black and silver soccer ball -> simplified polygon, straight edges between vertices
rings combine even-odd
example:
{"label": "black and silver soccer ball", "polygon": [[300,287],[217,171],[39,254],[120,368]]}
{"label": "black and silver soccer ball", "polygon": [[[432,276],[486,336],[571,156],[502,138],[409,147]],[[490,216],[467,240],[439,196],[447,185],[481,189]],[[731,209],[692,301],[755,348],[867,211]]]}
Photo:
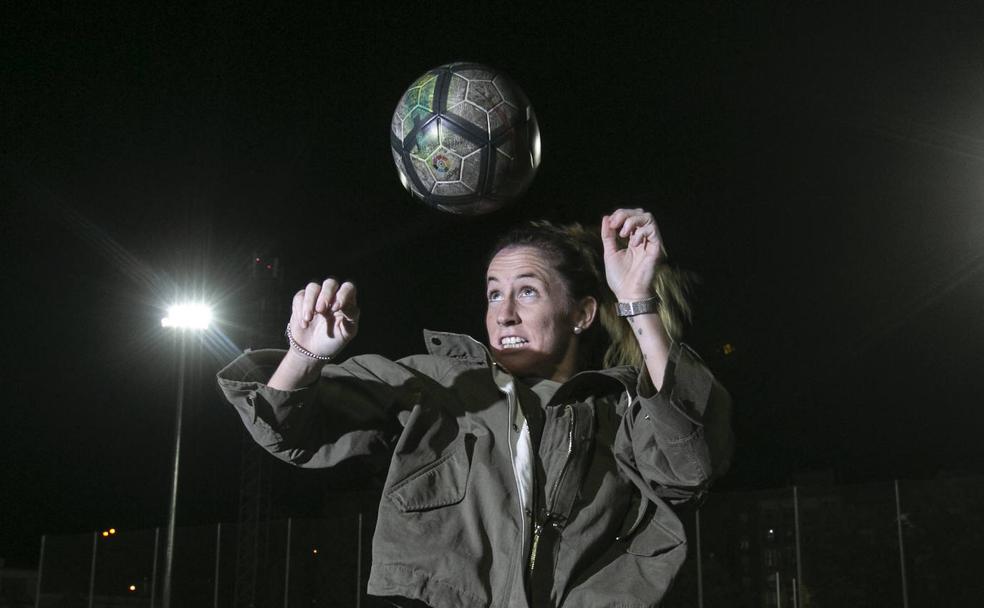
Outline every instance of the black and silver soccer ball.
{"label": "black and silver soccer ball", "polygon": [[526,191],[536,172],[540,161],[539,129],[533,109],[524,93],[502,72],[487,66],[471,63],[453,63],[431,69],[413,82],[403,95],[393,115],[391,126],[391,148],[400,179],[405,188],[425,203],[442,211],[466,215],[487,213],[512,202]]}

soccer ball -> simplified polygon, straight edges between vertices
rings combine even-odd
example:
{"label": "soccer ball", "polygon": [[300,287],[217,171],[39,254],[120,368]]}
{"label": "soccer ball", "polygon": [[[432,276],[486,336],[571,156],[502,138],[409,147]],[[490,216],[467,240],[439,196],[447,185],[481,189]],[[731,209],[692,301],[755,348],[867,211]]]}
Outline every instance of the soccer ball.
{"label": "soccer ball", "polygon": [[538,168],[540,152],[539,130],[533,109],[523,92],[500,71],[475,63],[451,63],[430,70],[414,81],[404,93],[392,117],[391,130],[391,150],[403,186],[413,195],[434,208],[455,214],[472,215],[493,211],[513,201],[527,190]]}

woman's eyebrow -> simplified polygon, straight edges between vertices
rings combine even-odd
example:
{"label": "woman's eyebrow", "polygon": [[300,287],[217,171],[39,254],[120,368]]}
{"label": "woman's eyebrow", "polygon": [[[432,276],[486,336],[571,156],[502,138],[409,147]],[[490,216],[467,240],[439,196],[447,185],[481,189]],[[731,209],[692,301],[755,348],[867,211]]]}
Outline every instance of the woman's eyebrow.
{"label": "woman's eyebrow", "polygon": [[[519,279],[530,278],[535,279],[544,283],[544,279],[538,274],[533,272],[526,272],[515,276],[514,279]],[[499,279],[491,275],[487,277],[487,283],[495,282],[499,282]]]}

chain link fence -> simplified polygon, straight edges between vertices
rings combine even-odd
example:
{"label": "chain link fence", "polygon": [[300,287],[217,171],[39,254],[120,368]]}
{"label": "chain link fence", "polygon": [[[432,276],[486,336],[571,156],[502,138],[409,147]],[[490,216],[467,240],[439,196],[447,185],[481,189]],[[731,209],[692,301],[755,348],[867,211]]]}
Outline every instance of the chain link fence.
{"label": "chain link fence", "polygon": [[[679,511],[688,531],[688,561],[663,605],[671,608],[819,608],[851,606],[906,608],[978,607],[984,595],[984,578],[979,573],[984,554],[984,478],[956,478],[847,486],[811,486],[752,492],[714,493],[699,507]],[[374,514],[358,513],[327,519],[291,519],[265,523],[262,547],[255,547],[248,564],[241,560],[236,526],[227,524],[179,528],[175,540],[172,606],[183,608],[229,608],[372,607],[377,604],[365,595]],[[34,606],[41,608],[161,607],[164,529],[102,531],[85,535],[44,537]]]}

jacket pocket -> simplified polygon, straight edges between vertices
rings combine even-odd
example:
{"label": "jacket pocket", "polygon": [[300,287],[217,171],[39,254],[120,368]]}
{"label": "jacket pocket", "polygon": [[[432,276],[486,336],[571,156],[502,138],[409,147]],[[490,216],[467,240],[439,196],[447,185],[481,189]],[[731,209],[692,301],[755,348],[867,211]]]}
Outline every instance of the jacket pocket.
{"label": "jacket pocket", "polygon": [[444,455],[433,463],[414,473],[396,484],[388,491],[387,496],[402,512],[422,511],[456,504],[464,500],[470,467],[463,441],[452,451]]}
{"label": "jacket pocket", "polygon": [[684,543],[684,539],[667,528],[654,517],[647,526],[632,538],[626,550],[630,554],[649,557],[668,551]]}

